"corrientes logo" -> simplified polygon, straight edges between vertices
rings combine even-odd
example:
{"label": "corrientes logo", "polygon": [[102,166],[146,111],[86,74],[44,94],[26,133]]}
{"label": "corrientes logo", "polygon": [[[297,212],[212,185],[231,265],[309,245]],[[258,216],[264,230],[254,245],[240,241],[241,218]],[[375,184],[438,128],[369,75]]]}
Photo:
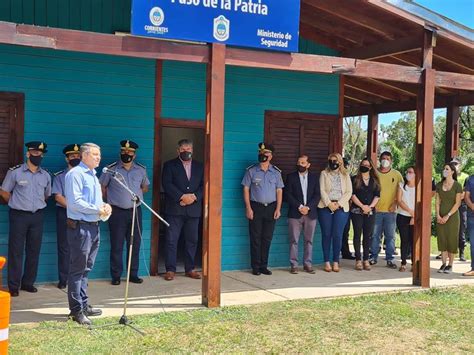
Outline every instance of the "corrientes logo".
{"label": "corrientes logo", "polygon": [[164,22],[165,16],[163,10],[159,7],[154,7],[150,10],[149,17],[149,18],[151,22],[154,26],[159,26]]}

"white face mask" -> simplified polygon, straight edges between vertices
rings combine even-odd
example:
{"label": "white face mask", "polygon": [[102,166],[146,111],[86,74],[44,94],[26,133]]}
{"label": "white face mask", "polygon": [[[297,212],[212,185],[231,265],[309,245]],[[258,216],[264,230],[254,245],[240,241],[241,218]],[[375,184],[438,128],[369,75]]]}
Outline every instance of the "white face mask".
{"label": "white face mask", "polygon": [[407,181],[411,181],[415,178],[415,174],[413,173],[407,173],[406,176]]}
{"label": "white face mask", "polygon": [[384,158],[381,162],[381,166],[384,168],[386,168],[390,167],[391,164],[389,160],[385,159]]}
{"label": "white face mask", "polygon": [[450,176],[450,171],[445,169],[446,170],[443,170],[442,174],[444,178],[448,178],[446,177]]}

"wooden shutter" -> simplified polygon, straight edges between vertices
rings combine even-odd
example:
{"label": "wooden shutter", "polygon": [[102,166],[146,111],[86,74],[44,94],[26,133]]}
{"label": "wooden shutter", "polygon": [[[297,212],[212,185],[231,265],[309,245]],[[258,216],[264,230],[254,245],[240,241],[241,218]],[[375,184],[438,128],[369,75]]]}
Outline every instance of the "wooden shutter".
{"label": "wooden shutter", "polygon": [[0,185],[3,180],[7,172],[9,167],[16,165],[22,162],[23,152],[24,116],[23,118],[24,97],[22,94],[10,93],[4,93],[0,92],[0,177]]}
{"label": "wooden shutter", "polygon": [[323,115],[302,113],[284,112],[267,111],[265,115],[265,141],[273,145],[275,150],[274,156],[272,162],[281,169],[284,177],[289,173],[295,171],[297,159],[302,154],[308,155],[312,166],[311,170],[315,172],[319,172],[325,168],[327,164],[327,158],[330,153],[335,151],[337,141],[342,138],[337,135],[337,124],[338,116],[334,115]]}

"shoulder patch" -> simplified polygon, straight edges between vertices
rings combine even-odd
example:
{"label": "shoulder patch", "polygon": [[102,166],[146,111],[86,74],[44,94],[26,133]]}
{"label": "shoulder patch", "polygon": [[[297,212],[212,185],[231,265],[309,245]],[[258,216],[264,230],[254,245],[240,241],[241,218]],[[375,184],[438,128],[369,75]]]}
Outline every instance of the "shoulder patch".
{"label": "shoulder patch", "polygon": [[273,166],[277,171],[281,173],[283,171],[275,165],[273,165]]}
{"label": "shoulder patch", "polygon": [[57,176],[64,172],[66,170],[62,170],[60,171],[59,171],[53,174],[55,176]]}
{"label": "shoulder patch", "polygon": [[108,165],[107,164],[107,168],[111,168],[117,165],[117,162],[113,162],[115,163],[112,163]]}
{"label": "shoulder patch", "polygon": [[247,170],[251,169],[251,168],[256,166],[258,164],[253,164],[249,166],[245,169]]}
{"label": "shoulder patch", "polygon": [[48,169],[41,167],[41,171],[42,170],[48,174],[51,175],[51,173]]}
{"label": "shoulder patch", "polygon": [[12,171],[21,167],[23,165],[21,164],[17,165],[13,167],[10,167],[9,170]]}
{"label": "shoulder patch", "polygon": [[135,163],[135,164],[145,169],[146,169],[146,166],[140,163],[136,162]]}

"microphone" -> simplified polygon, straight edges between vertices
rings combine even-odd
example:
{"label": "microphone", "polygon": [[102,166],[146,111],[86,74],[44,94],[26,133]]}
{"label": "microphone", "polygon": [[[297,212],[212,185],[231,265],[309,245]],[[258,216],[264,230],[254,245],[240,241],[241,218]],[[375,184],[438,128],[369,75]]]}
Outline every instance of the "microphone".
{"label": "microphone", "polygon": [[118,172],[113,170],[106,167],[105,166],[102,170],[103,173],[108,173],[112,175],[113,176],[115,176],[119,174]]}

